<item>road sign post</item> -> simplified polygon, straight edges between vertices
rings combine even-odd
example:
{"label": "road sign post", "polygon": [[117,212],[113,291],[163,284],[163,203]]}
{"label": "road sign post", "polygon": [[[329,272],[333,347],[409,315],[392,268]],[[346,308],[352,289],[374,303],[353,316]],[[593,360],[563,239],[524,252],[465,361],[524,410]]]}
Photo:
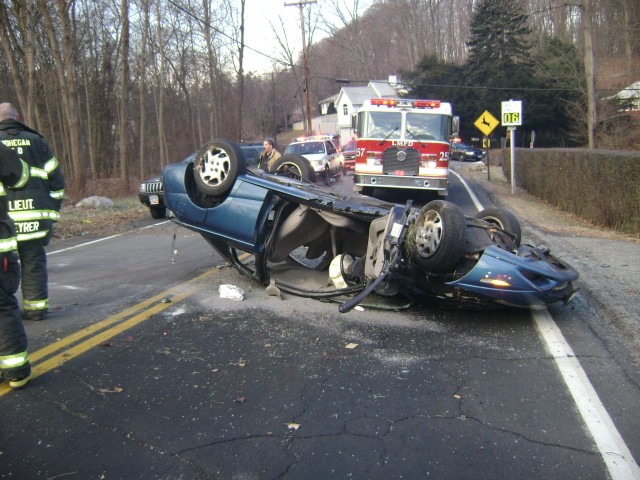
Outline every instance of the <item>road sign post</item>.
{"label": "road sign post", "polygon": [[516,166],[515,153],[515,147],[516,127],[507,127],[510,132],[510,175],[511,193],[512,195],[516,193],[516,181],[515,170]]}
{"label": "road sign post", "polygon": [[488,180],[490,181],[490,166],[488,148],[484,146],[488,144],[488,140],[489,134],[501,123],[488,111],[486,109],[474,123],[474,127],[475,126],[486,136],[483,140],[483,148],[485,148],[485,156],[487,163]]}
{"label": "road sign post", "polygon": [[509,100],[501,102],[501,117],[503,126],[507,126],[510,133],[510,155],[511,163],[510,167],[511,173],[511,194],[516,194],[516,177],[515,172],[516,168],[515,151],[515,147],[516,127],[522,125],[522,102],[520,101]]}

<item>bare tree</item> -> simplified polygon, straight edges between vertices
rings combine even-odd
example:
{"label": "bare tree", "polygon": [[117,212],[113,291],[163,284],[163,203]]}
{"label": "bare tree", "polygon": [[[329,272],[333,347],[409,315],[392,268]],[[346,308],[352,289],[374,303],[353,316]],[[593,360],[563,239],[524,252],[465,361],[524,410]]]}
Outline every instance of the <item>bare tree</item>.
{"label": "bare tree", "polygon": [[165,59],[164,46],[165,38],[163,30],[163,24],[160,6],[160,2],[156,1],[156,20],[157,50],[155,53],[156,79],[156,92],[155,96],[156,110],[156,119],[158,132],[159,148],[160,166],[163,167],[167,164],[167,149],[164,122],[165,81]]}
{"label": "bare tree", "polygon": [[145,168],[146,128],[146,64],[147,60],[146,56],[147,48],[148,34],[150,26],[150,13],[148,0],[141,0],[141,6],[143,17],[143,21],[141,41],[141,49],[139,63],[139,119],[139,170],[140,180],[146,177],[145,172]]}
{"label": "bare tree", "polygon": [[[75,33],[71,16],[75,1],[56,0],[54,5],[44,0],[38,0],[38,8],[44,19],[46,34],[55,63],[55,68],[59,88],[63,92],[62,101],[65,122],[68,132],[71,162],[74,171],[70,184],[75,191],[80,191],[84,184],[85,176],[80,138],[79,114],[77,105],[76,68]],[[60,32],[56,32],[56,20],[60,25]]]}
{"label": "bare tree", "polygon": [[[275,26],[271,25],[273,31],[276,37],[276,41],[280,47],[280,59],[281,63],[289,67],[291,73],[294,77],[296,86],[294,97],[298,100],[300,112],[305,112],[305,99],[306,93],[304,85],[304,69],[302,53],[302,48],[298,53],[294,46],[298,41],[290,39],[287,33],[288,28],[283,18],[279,16],[280,28],[280,32]],[[306,33],[305,42],[309,63],[312,63],[311,59],[313,50],[313,41],[319,21],[319,16],[312,16],[307,5],[307,12],[303,17],[305,22],[304,29]]]}
{"label": "bare tree", "polygon": [[322,16],[322,29],[330,37],[335,49],[338,44],[344,50],[353,66],[352,72],[361,72],[354,78],[362,78],[371,79],[373,75],[373,58],[368,35],[366,34],[367,28],[363,22],[361,15],[362,11],[362,2],[358,0],[352,0],[348,6],[345,0],[333,0],[331,6]]}
{"label": "bare tree", "polygon": [[[13,22],[9,15],[5,2],[0,2],[0,33],[2,40],[2,48],[9,66],[14,89],[17,97],[19,108],[27,115],[29,115],[28,101],[27,94],[24,90],[20,65],[20,60],[17,56],[19,49],[19,41],[12,26]],[[15,11],[15,17],[20,18],[20,14]]]}
{"label": "bare tree", "polygon": [[129,70],[129,4],[128,0],[121,0],[121,13],[122,17],[121,38],[121,62],[119,115],[119,146],[120,174],[121,180],[128,182],[127,169],[127,117]]}
{"label": "bare tree", "polygon": [[209,137],[214,138],[218,136],[217,107],[216,80],[217,61],[213,44],[211,8],[211,2],[208,0],[203,0],[204,18],[204,25],[203,29],[206,43],[207,61],[207,66],[209,85],[210,106],[209,109]]}

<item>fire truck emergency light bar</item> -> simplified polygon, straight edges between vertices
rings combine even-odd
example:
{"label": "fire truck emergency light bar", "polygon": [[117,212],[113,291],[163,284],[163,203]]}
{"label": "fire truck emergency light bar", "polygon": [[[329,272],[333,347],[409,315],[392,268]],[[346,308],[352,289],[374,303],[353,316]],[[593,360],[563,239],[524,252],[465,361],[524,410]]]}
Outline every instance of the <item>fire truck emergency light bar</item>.
{"label": "fire truck emergency light bar", "polygon": [[402,107],[425,108],[439,108],[441,102],[438,100],[412,100],[380,98],[375,98],[370,100],[371,105],[385,106],[394,107]]}

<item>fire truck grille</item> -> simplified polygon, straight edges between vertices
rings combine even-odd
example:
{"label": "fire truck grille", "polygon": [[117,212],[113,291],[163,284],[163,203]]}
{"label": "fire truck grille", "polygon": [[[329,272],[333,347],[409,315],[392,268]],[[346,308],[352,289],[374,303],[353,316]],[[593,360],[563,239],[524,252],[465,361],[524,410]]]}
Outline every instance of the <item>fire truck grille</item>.
{"label": "fire truck grille", "polygon": [[396,147],[392,147],[385,150],[382,157],[383,161],[383,174],[394,174],[398,171],[402,171],[404,176],[416,176],[419,172],[419,165],[420,155],[419,151],[413,148],[409,148],[401,150]]}

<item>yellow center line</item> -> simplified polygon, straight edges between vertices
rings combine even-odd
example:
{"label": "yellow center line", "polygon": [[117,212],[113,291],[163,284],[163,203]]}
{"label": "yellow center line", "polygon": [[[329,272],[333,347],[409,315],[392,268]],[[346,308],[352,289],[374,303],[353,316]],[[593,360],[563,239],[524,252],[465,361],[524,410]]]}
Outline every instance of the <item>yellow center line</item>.
{"label": "yellow center line", "polygon": [[[32,379],[46,373],[111,338],[139,324],[154,315],[185,299],[201,289],[196,283],[216,273],[220,267],[215,268],[188,281],[166,290],[148,299],[53,343],[29,355],[29,360],[34,363],[51,355],[56,352],[61,352],[32,367]],[[0,396],[6,394],[10,389],[7,381],[0,385]],[[171,298],[171,302],[160,302],[165,298]],[[87,337],[91,337],[80,343],[76,343]],[[71,348],[66,348],[74,344]]]}
{"label": "yellow center line", "polygon": [[[166,290],[150,298],[96,323],[40,349],[29,355],[29,359],[33,364],[39,360],[48,356],[57,351],[77,342],[86,337],[94,334],[148,307],[165,298],[175,297],[177,291],[181,290],[198,281],[206,278],[216,272],[217,268],[190,280]],[[160,305],[170,306],[172,303],[164,303]]]}

